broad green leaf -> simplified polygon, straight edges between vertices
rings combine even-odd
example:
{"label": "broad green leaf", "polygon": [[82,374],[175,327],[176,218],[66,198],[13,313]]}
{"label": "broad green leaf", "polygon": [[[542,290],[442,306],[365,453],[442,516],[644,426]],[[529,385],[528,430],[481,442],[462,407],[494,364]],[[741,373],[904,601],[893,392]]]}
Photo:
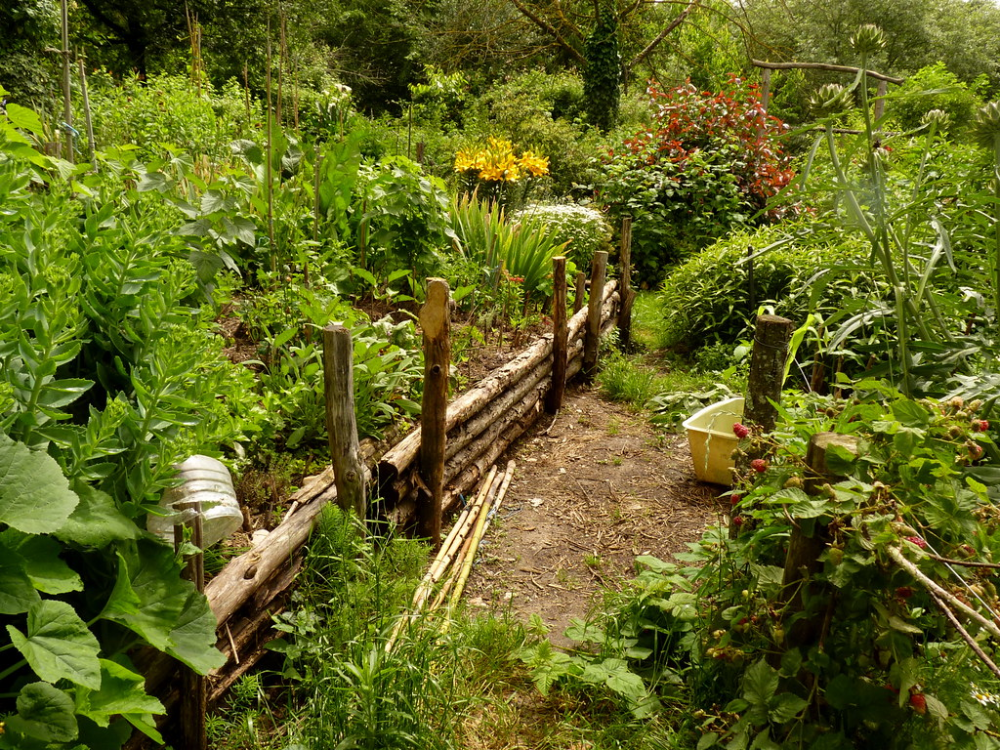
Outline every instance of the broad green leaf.
{"label": "broad green leaf", "polygon": [[22,556],[2,542],[0,542],[0,614],[9,615],[14,615],[28,612],[32,606],[40,602],[40,597],[26,571],[27,562]]}
{"label": "broad green leaf", "polygon": [[169,188],[167,177],[163,173],[157,172],[146,172],[141,177],[136,188],[138,192],[151,192],[166,193]]}
{"label": "broad green leaf", "polygon": [[856,454],[844,446],[834,443],[827,446],[825,458],[827,466],[830,472],[837,476],[847,476],[853,471],[857,458]]}
{"label": "broad green leaf", "polygon": [[946,705],[934,696],[928,694],[924,694],[927,708],[930,714],[941,721],[946,721],[949,717],[949,711]]}
{"label": "broad green leaf", "polygon": [[119,511],[110,495],[95,489],[89,485],[79,483],[75,485],[80,501],[68,519],[54,535],[61,540],[95,548],[102,548],[115,541],[133,540],[142,535],[142,531],[134,522]]}
{"label": "broad green leaf", "polygon": [[156,698],[146,693],[144,677],[113,661],[101,659],[100,663],[101,677],[100,689],[95,691],[80,690],[77,696],[77,712],[89,718],[102,727],[107,727],[112,717],[116,715],[140,714],[164,714],[165,710],[161,702]]}
{"label": "broad green leaf", "polygon": [[70,605],[64,602],[43,599],[29,610],[26,636],[11,624],[6,627],[15,648],[23,655],[37,675],[44,680],[54,683],[62,679],[93,689],[100,688],[99,643]]}
{"label": "broad green leaf", "polygon": [[910,400],[901,399],[892,403],[890,409],[894,417],[905,427],[924,428],[929,425],[931,418],[930,412],[924,407],[918,403]]}
{"label": "broad green leaf", "polygon": [[777,690],[779,679],[777,671],[770,667],[765,661],[761,660],[752,665],[745,673],[743,683],[743,696],[753,707],[761,707],[766,706]]}
{"label": "broad green leaf", "polygon": [[181,568],[169,546],[150,540],[141,540],[119,555],[119,574],[113,591],[102,613],[103,617],[118,622],[144,638],[150,645],[177,658],[198,672],[205,673],[225,662],[223,655],[216,648],[216,621],[204,596],[198,592],[193,583],[180,578]]}
{"label": "broad green leaf", "polygon": [[26,130],[36,135],[41,135],[43,132],[43,127],[39,115],[32,110],[15,103],[8,103],[5,108],[7,116],[12,124],[17,128]]}
{"label": "broad green leaf", "polygon": [[809,705],[808,701],[800,697],[790,693],[782,693],[775,702],[769,713],[771,720],[777,723],[785,723],[791,720]]}
{"label": "broad green leaf", "polygon": [[60,557],[62,546],[52,538],[41,536],[29,536],[18,547],[18,551],[26,560],[26,572],[35,588],[50,595],[57,595],[84,589],[82,578]]}
{"label": "broad green leaf", "polygon": [[16,700],[17,716],[7,718],[7,726],[15,732],[34,738],[49,742],[68,742],[77,738],[78,734],[77,722],[74,713],[74,704],[72,698],[65,692],[47,683],[39,682],[29,684],[22,688]]}
{"label": "broad green leaf", "polygon": [[4,435],[0,435],[0,522],[29,534],[51,533],[59,529],[65,522],[79,502],[78,496],[70,489],[69,484],[57,462],[46,454],[33,451],[23,444],[15,442]]}
{"label": "broad green leaf", "polygon": [[716,746],[718,742],[719,736],[716,732],[708,732],[700,738],[696,747],[696,750],[707,750],[708,748]]}

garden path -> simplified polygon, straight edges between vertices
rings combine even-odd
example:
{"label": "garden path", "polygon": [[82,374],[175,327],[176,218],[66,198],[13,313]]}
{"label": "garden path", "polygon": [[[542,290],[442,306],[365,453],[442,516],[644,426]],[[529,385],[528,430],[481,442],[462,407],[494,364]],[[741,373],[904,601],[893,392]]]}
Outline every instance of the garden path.
{"label": "garden path", "polygon": [[567,646],[573,643],[562,634],[572,618],[585,618],[606,589],[618,589],[634,572],[634,557],[649,554],[667,560],[701,536],[704,527],[726,509],[717,498],[722,488],[696,482],[685,436],[659,433],[642,414],[631,413],[625,405],[603,400],[595,389],[579,385],[568,392],[563,408],[555,418],[545,417],[514,445],[507,457],[517,460],[517,469],[501,511],[483,543],[465,596],[469,606],[502,611],[506,608],[525,620],[537,613],[550,630],[549,638],[557,645]]}

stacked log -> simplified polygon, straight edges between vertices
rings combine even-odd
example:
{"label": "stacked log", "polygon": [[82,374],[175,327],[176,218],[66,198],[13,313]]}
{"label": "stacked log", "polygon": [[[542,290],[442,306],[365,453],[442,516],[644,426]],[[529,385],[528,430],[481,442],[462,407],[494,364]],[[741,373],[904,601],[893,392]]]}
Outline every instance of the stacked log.
{"label": "stacked log", "polygon": [[[280,524],[249,552],[230,561],[205,587],[205,594],[218,622],[218,647],[228,658],[227,664],[209,676],[208,703],[213,704],[267,653],[265,645],[275,634],[269,630],[272,618],[286,607],[288,593],[301,567],[304,546],[326,504],[338,498],[332,467],[322,473],[306,479],[303,487],[289,498],[289,508]],[[549,333],[448,405],[445,423],[447,434],[444,511],[454,510],[500,456],[532,425],[543,411],[545,396],[551,385],[553,339]],[[367,467],[366,482],[377,482],[373,496],[382,495],[382,517],[402,527],[411,526],[415,518],[417,488],[421,486],[418,470],[421,433],[417,428],[391,448],[365,440],[360,448]],[[146,677],[146,688],[169,708],[177,701],[178,693],[171,680],[176,670],[176,662],[163,654],[147,648],[133,656],[137,667]],[[580,371],[583,357],[583,333],[588,311],[582,308],[568,323],[568,353],[567,380]],[[616,326],[620,300],[614,281],[605,286],[601,315],[601,331],[608,333]],[[141,734],[127,743],[126,748],[142,748]]]}

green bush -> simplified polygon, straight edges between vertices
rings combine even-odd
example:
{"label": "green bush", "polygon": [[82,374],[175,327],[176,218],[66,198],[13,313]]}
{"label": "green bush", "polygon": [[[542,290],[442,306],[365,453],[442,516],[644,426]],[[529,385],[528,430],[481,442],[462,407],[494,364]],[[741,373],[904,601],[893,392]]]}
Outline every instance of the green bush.
{"label": "green bush", "polygon": [[164,145],[174,146],[193,153],[218,157],[227,153],[229,143],[238,138],[252,136],[262,119],[259,104],[251,101],[249,123],[247,119],[247,105],[243,89],[234,79],[216,92],[207,82],[198,90],[188,77],[179,75],[152,75],[144,83],[134,76],[117,82],[108,72],[101,71],[89,77],[90,97],[98,149],[127,144],[136,144],[138,158],[147,159],[163,156],[166,152]]}
{"label": "green bush", "polygon": [[579,118],[583,117],[583,84],[578,75],[568,72],[549,74],[538,69],[522,74],[492,89],[471,105],[465,119],[466,130],[482,135],[505,136],[511,139],[519,149],[528,149],[549,157],[553,194],[568,195],[573,193],[577,185],[586,183],[590,162],[604,140],[598,132],[581,124]]}
{"label": "green bush", "polygon": [[727,233],[731,228],[781,219],[782,213],[771,208],[768,201],[791,180],[792,173],[776,139],[784,126],[762,109],[755,87],[735,77],[719,93],[699,92],[690,83],[663,91],[653,85],[648,90],[654,122],[626,140],[621,147],[608,153],[598,187],[598,196],[615,219],[626,214],[633,216],[633,259],[641,278],[659,281],[671,265]]}
{"label": "green bush", "polygon": [[920,127],[923,115],[934,108],[947,112],[950,117],[946,132],[953,135],[963,130],[966,124],[971,121],[976,108],[982,104],[981,99],[969,85],[958,80],[954,73],[950,72],[942,61],[921,69],[906,79],[904,83],[894,90],[887,104],[886,111],[888,115],[898,121],[903,128],[908,130]]}
{"label": "green bush", "polygon": [[512,220],[530,219],[540,221],[545,225],[549,238],[557,244],[569,243],[566,249],[567,254],[580,269],[588,268],[595,252],[602,250],[609,250],[611,246],[612,228],[602,213],[592,208],[575,204],[531,204],[512,215]]}
{"label": "green bush", "polygon": [[[795,223],[763,227],[755,231],[738,232],[706,249],[675,270],[663,284],[660,300],[666,316],[662,343],[668,346],[683,345],[693,349],[717,342],[733,343],[746,336],[760,304],[772,304],[776,313],[799,322],[810,312],[830,313],[838,309],[841,300],[863,298],[879,294],[880,288],[871,277],[856,267],[867,262],[869,249],[862,237],[835,229],[810,218]],[[753,260],[754,300],[750,300],[748,247],[757,252],[778,243],[776,247]],[[809,229],[808,234],[799,235],[799,229]],[[814,289],[822,289],[814,300]]]}

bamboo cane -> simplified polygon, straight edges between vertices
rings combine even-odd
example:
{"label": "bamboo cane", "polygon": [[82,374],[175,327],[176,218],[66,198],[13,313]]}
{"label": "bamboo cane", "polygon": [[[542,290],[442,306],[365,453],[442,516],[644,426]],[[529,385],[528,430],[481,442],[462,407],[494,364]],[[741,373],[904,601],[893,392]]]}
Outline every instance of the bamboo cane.
{"label": "bamboo cane", "polygon": [[[463,566],[450,600],[448,612],[449,618],[454,611],[466,585],[480,544],[495,510],[492,503],[489,503],[489,510],[480,514],[472,540],[472,545],[463,562]],[[510,460],[501,487],[501,491],[505,494],[511,480],[516,463]],[[496,508],[502,500],[502,495],[497,502]]]}

